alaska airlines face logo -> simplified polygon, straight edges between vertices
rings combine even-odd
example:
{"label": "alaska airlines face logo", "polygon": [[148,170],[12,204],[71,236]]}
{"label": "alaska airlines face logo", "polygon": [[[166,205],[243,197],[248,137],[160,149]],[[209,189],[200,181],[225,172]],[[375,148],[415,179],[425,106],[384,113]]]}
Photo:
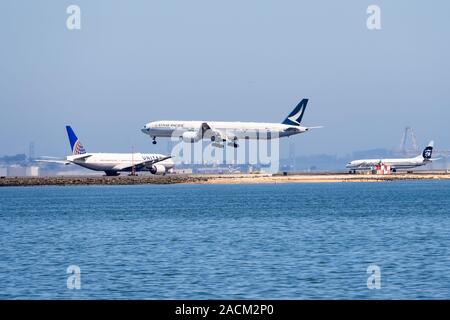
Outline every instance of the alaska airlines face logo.
{"label": "alaska airlines face logo", "polygon": [[430,149],[426,149],[424,152],[423,157],[429,159],[427,158],[431,158],[432,152],[432,150]]}
{"label": "alaska airlines face logo", "polygon": [[73,154],[76,155],[82,154],[86,153],[86,152],[83,146],[80,141],[81,140],[77,140],[74,145],[73,150]]}

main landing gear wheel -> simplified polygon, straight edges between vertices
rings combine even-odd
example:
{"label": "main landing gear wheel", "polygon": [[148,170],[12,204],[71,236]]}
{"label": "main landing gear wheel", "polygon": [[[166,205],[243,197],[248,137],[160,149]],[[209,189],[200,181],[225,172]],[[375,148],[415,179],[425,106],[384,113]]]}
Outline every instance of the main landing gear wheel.
{"label": "main landing gear wheel", "polygon": [[120,174],[120,173],[116,171],[112,171],[108,170],[106,172],[105,170],[105,175],[108,176],[119,176]]}

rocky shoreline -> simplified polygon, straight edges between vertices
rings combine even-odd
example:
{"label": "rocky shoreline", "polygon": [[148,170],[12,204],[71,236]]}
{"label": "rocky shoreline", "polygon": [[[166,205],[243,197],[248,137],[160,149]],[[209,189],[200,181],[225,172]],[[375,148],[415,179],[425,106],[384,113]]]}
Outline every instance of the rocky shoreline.
{"label": "rocky shoreline", "polygon": [[378,182],[401,181],[442,180],[450,180],[450,174],[431,172],[425,173],[381,175],[349,174],[341,173],[290,174],[286,175],[254,174],[234,174],[212,175],[171,175],[161,176],[147,175],[133,176],[123,175],[114,177],[100,176],[63,176],[41,177],[0,177],[0,187],[15,186],[62,186],[85,185],[132,185],[155,184],[241,184],[294,183],[321,183],[354,182]]}
{"label": "rocky shoreline", "polygon": [[105,176],[62,176],[40,177],[2,177],[0,180],[0,187],[13,186],[62,186],[85,185],[128,185],[151,184],[169,184],[192,183],[199,183],[203,182],[208,178],[182,175],[152,176],[148,175],[136,176],[130,176],[124,175],[122,176],[109,177]]}

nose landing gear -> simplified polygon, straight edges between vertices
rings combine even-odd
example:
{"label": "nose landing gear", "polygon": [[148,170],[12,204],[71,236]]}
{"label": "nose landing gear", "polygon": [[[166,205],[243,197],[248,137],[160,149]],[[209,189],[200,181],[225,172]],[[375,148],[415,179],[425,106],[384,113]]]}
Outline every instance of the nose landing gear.
{"label": "nose landing gear", "polygon": [[153,139],[152,144],[156,144],[157,142],[156,141],[156,137],[153,137]]}

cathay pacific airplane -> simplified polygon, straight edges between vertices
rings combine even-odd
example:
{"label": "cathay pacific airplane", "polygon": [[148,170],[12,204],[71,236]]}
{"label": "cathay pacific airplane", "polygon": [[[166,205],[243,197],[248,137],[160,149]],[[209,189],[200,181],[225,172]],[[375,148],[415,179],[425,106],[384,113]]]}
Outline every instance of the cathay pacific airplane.
{"label": "cathay pacific airplane", "polygon": [[358,170],[367,170],[375,168],[375,167],[383,164],[391,167],[391,171],[395,172],[399,169],[410,169],[425,165],[434,161],[439,160],[439,158],[435,159],[431,159],[434,144],[431,140],[427,147],[423,150],[422,154],[412,158],[388,159],[371,159],[355,160],[348,163],[345,167],[350,169],[350,173],[354,173]]}
{"label": "cathay pacific airplane", "polygon": [[286,118],[282,123],[233,122],[199,121],[157,121],[148,123],[140,130],[144,133],[150,136],[153,140],[153,144],[156,144],[156,137],[177,137],[185,142],[192,143],[196,142],[204,138],[209,138],[215,147],[223,148],[226,144],[238,148],[238,139],[271,139],[281,137],[286,137],[305,132],[313,128],[321,128],[319,127],[306,127],[300,125],[309,99],[303,99]]}
{"label": "cathay pacific airplane", "polygon": [[87,153],[80,140],[79,140],[70,126],[66,126],[66,128],[72,152],[72,155],[67,156],[65,160],[43,159],[35,161],[69,164],[75,164],[96,171],[104,171],[107,176],[114,176],[119,175],[119,172],[147,171],[157,175],[164,175],[175,166],[171,156],[166,156],[159,154],[125,153]]}

